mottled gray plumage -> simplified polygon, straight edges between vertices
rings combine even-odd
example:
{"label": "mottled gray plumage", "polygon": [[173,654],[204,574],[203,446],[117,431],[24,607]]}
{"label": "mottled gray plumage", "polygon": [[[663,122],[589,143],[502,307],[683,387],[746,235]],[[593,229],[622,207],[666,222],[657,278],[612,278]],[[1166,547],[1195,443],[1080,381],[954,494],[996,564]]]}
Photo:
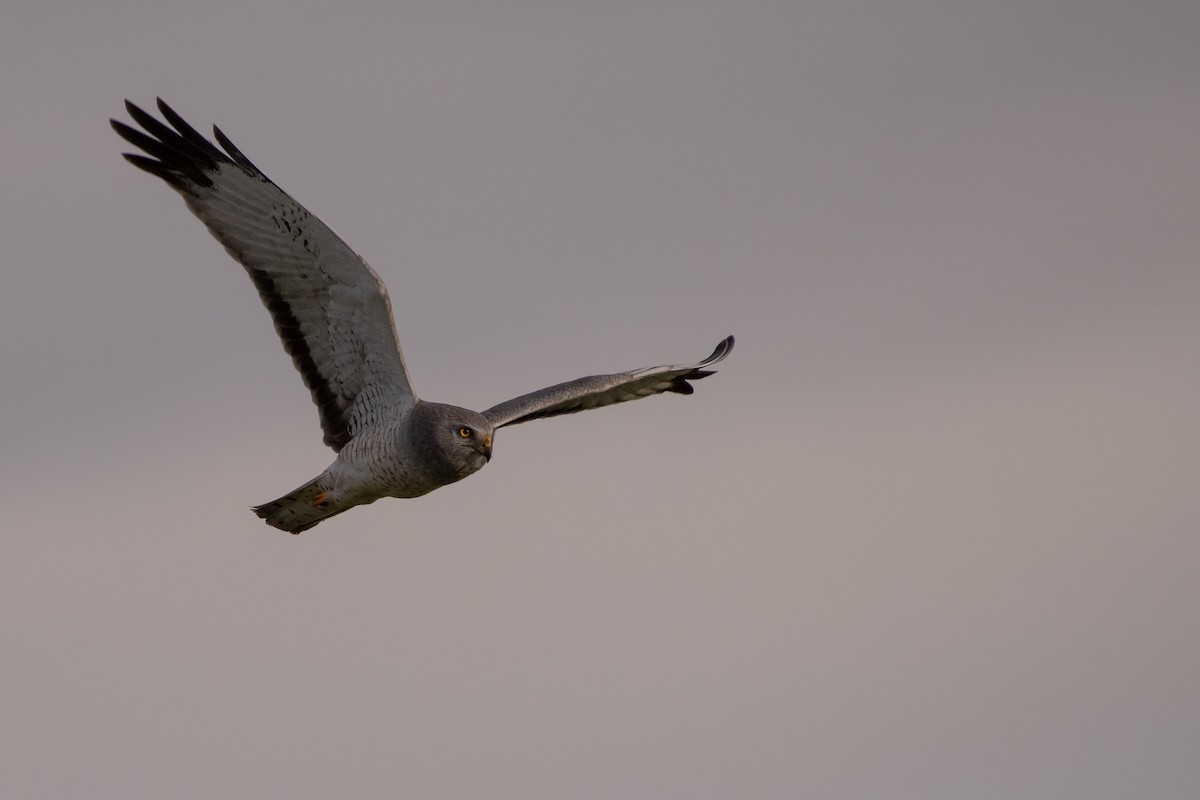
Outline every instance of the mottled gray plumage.
{"label": "mottled gray plumage", "polygon": [[728,356],[734,337],[725,338],[708,358],[696,364],[654,367],[607,375],[591,376],[545,388],[496,405],[482,413],[419,399],[413,391],[396,334],[387,290],[375,271],[333,231],[272,182],[216,127],[213,134],[223,150],[201,135],[160,99],[157,106],[169,125],[127,101],[126,109],[143,131],[112,119],[116,132],[147,155],[124,154],[132,164],[165,180],[249,274],[274,322],[276,330],[317,405],[325,442],[339,455],[321,475],[294,492],[254,509],[270,525],[297,534],[342,511],[386,497],[416,497],[475,473],[491,458],[494,430],[507,425],[595,408],[665,392],[691,394],[691,381],[713,374],[705,368]]}

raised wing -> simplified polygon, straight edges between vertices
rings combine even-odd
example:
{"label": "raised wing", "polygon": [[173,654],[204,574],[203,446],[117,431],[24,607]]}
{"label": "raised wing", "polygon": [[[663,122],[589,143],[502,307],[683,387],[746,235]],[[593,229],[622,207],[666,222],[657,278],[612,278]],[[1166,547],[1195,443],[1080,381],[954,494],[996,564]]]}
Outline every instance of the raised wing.
{"label": "raised wing", "polygon": [[124,154],[133,165],[161,178],[182,195],[190,209],[248,272],[273,320],[278,333],[318,407],[325,443],[336,451],[363,429],[378,419],[400,413],[413,405],[415,399],[395,331],[387,289],[371,267],[325,224],[267,178],[214,125],[214,133],[224,152],[202,136],[159,98],[158,107],[170,126],[126,100],[127,111],[145,132],[111,119],[113,130],[148,155]]}
{"label": "raised wing", "polygon": [[688,381],[703,378],[714,373],[706,368],[724,359],[732,350],[735,337],[729,336],[720,343],[709,357],[695,364],[652,367],[614,374],[590,376],[549,387],[512,399],[488,409],[482,413],[497,428],[541,418],[573,413],[666,392],[690,394],[695,390]]}

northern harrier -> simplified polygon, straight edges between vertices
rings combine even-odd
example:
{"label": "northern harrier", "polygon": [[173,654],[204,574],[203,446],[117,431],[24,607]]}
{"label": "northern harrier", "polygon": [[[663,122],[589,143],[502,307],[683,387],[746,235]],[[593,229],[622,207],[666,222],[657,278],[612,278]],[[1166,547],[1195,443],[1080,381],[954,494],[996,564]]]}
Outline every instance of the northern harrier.
{"label": "northern harrier", "polygon": [[727,357],[733,346],[733,336],[724,339],[708,358],[691,365],[660,366],[581,378],[520,396],[479,413],[449,405],[420,400],[413,391],[396,334],[386,287],[372,268],[333,231],[272,182],[215,126],[213,132],[223,151],[190,126],[160,98],[157,106],[169,125],[127,101],[125,107],[144,132],[112,119],[114,131],[147,155],[124,154],[133,165],[161,178],[182,195],[189,208],[247,271],[318,408],[325,443],[339,455],[316,479],[285,496],[253,510],[271,526],[297,534],[336,514],[383,497],[414,498],[475,473],[490,460],[496,428],[613,404],[665,392],[692,394],[691,381],[713,374],[705,368]]}

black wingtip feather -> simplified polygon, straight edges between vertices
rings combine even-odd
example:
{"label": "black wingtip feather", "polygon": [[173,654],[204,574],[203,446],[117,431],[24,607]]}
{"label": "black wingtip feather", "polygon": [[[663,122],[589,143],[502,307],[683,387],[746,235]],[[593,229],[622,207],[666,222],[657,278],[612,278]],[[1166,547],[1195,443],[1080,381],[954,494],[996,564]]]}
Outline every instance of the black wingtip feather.
{"label": "black wingtip feather", "polygon": [[719,362],[729,355],[733,348],[735,338],[731,335],[720,342],[710,356],[700,362],[696,368],[685,374],[678,376],[672,380],[670,385],[665,391],[688,395],[693,394],[695,390],[690,381],[702,379],[711,375],[715,374],[715,370],[702,369],[701,367],[710,365]]}
{"label": "black wingtip feather", "polygon": [[136,166],[161,178],[177,189],[184,191],[196,187],[211,187],[213,182],[210,176],[219,169],[222,163],[237,165],[264,178],[260,170],[222,133],[214,127],[215,136],[227,152],[224,152],[190,125],[161,98],[156,98],[157,107],[169,125],[161,121],[129,100],[125,100],[125,107],[130,116],[143,130],[139,130],[117,120],[110,120],[113,129],[123,138],[146,153],[150,158],[138,156],[128,159]]}
{"label": "black wingtip feather", "polygon": [[715,363],[727,357],[732,350],[735,342],[734,335],[729,335],[719,343],[710,356],[700,362],[701,365],[705,365]]}
{"label": "black wingtip feather", "polygon": [[679,376],[673,379],[665,391],[686,395],[694,394],[695,388],[687,381],[692,377],[690,374],[686,376]]}
{"label": "black wingtip feather", "polygon": [[157,106],[164,117],[184,139],[192,144],[214,159],[214,162],[228,159],[222,152],[187,122],[164,101],[160,98],[156,98]]}
{"label": "black wingtip feather", "polygon": [[243,167],[261,175],[262,173],[232,142],[215,124],[213,130],[216,139],[234,161]]}
{"label": "black wingtip feather", "polygon": [[181,190],[186,189],[187,183],[179,173],[167,167],[161,162],[151,158],[135,154],[123,153],[122,155],[128,162],[141,169],[164,180],[169,184]]}

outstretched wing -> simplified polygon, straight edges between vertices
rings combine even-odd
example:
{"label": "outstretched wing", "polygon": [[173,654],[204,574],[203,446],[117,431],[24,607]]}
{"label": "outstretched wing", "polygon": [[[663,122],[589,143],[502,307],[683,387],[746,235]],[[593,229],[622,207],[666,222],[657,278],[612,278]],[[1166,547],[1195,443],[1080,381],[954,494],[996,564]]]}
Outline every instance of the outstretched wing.
{"label": "outstretched wing", "polygon": [[273,320],[278,333],[318,407],[325,443],[336,451],[373,421],[411,407],[415,399],[395,331],[386,287],[369,265],[326,225],[266,177],[214,126],[214,135],[225,151],[220,150],[159,99],[158,107],[170,126],[127,101],[126,110],[145,132],[111,119],[113,130],[148,155],[124,154],[127,161],[162,179],[182,195],[190,209],[248,272]]}
{"label": "outstretched wing", "polygon": [[614,374],[590,376],[549,387],[512,399],[488,409],[482,413],[497,428],[541,418],[573,413],[666,392],[690,394],[695,390],[688,381],[703,378],[714,373],[706,368],[724,359],[732,350],[735,337],[729,336],[720,343],[709,357],[695,364],[652,367]]}

